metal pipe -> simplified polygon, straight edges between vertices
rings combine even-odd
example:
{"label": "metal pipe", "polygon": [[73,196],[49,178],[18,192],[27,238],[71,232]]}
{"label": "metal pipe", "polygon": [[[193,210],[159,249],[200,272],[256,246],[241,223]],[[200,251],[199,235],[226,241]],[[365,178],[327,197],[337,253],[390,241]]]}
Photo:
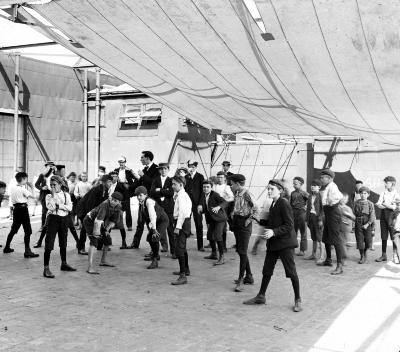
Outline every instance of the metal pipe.
{"label": "metal pipe", "polygon": [[47,46],[55,45],[59,45],[58,43],[53,41],[54,42],[47,42],[37,43],[25,44],[9,46],[4,46],[0,47],[0,50],[15,50],[20,49],[31,48]]}
{"label": "metal pipe", "polygon": [[94,137],[95,143],[95,153],[94,174],[96,177],[100,161],[100,107],[101,109],[100,103],[101,105],[100,98],[100,73],[101,69],[97,67],[96,68],[96,90],[95,111],[95,139]]}
{"label": "metal pipe", "polygon": [[84,150],[83,152],[84,156],[83,171],[87,173],[88,169],[88,93],[88,73],[87,69],[84,69],[84,73],[83,94],[83,112],[84,134],[84,144],[83,148]]}
{"label": "metal pipe", "polygon": [[19,109],[19,89],[20,61],[20,57],[19,53],[15,53],[15,72],[14,95],[14,171],[17,172],[18,170],[18,129]]}

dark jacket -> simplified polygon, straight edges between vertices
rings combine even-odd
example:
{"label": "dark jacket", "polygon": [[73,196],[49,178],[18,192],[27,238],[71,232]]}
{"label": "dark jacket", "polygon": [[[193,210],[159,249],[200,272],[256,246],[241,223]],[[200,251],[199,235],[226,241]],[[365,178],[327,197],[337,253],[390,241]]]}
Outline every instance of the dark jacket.
{"label": "dark jacket", "polygon": [[294,248],[298,247],[297,237],[294,228],[293,213],[291,207],[289,203],[286,199],[281,197],[276,202],[269,210],[269,215],[268,220],[260,219],[260,224],[274,231],[274,236],[269,239],[267,245],[267,251],[277,251],[282,250],[288,248]]}
{"label": "dark jacket", "polygon": [[[154,199],[165,211],[168,214],[173,214],[174,208],[174,201],[173,199],[174,191],[172,188],[172,178],[167,177],[162,188],[161,183],[161,177],[160,175],[154,179],[151,188],[150,193],[150,197]],[[165,200],[161,201],[161,199],[163,196]],[[160,191],[156,191],[157,188],[160,188]]]}
{"label": "dark jacket", "polygon": [[[128,184],[132,186],[135,182],[135,179],[132,170],[128,168],[126,168],[125,171],[125,176]],[[115,168],[117,169],[113,170],[119,174],[120,168]]]}
{"label": "dark jacket", "polygon": [[41,201],[45,200],[46,195],[51,193],[50,190],[44,190],[43,187],[47,186],[47,181],[46,183],[47,177],[41,173],[35,183],[35,188],[36,188],[40,191],[39,196],[39,200]]}
{"label": "dark jacket", "polygon": [[144,174],[140,179],[135,182],[134,188],[138,187],[139,186],[144,186],[150,194],[151,187],[154,180],[158,175],[159,177],[158,165],[153,163],[146,171],[146,167],[142,170]]}
{"label": "dark jacket", "polygon": [[196,208],[196,212],[197,211],[197,207],[199,204],[202,193],[204,177],[203,175],[197,172],[196,173],[193,179],[188,173],[185,177],[186,181],[185,190],[188,194],[191,199],[193,208]]}
{"label": "dark jacket", "polygon": [[[211,191],[208,201],[208,209],[206,203],[206,197],[203,192],[200,200],[199,205],[201,205],[203,209],[207,223],[210,223],[211,221],[218,222],[227,222],[227,216],[225,210],[228,204],[217,192]],[[217,212],[219,213],[215,213],[210,209],[220,205],[221,209]]]}
{"label": "dark jacket", "polygon": [[95,186],[86,193],[78,202],[77,206],[76,211],[78,218],[83,219],[87,213],[99,205],[105,200],[108,199],[108,191],[103,184]]}
{"label": "dark jacket", "polygon": [[[323,221],[324,217],[322,201],[321,193],[317,193],[314,202],[314,206],[316,214],[318,221]],[[306,212],[306,220],[308,224],[310,221],[311,203],[313,194],[310,194],[310,195],[307,201]]]}

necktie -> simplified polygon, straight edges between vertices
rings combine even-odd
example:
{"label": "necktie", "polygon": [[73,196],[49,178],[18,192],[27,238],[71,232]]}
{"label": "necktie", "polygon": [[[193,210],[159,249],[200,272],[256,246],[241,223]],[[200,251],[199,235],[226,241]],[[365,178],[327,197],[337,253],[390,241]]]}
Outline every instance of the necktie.
{"label": "necktie", "polygon": [[147,165],[144,169],[144,172],[147,172],[149,167]]}

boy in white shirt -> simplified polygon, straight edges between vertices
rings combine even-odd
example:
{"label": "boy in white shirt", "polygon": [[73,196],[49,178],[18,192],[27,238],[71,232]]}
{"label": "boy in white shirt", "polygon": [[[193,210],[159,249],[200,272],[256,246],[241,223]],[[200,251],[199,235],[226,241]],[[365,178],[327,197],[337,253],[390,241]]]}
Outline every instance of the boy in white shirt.
{"label": "boy in white shirt", "polygon": [[24,258],[34,258],[39,257],[39,254],[33,253],[30,248],[30,237],[32,233],[28,207],[28,199],[33,197],[32,193],[27,190],[26,186],[28,179],[28,175],[24,172],[18,172],[15,177],[17,184],[16,186],[10,188],[10,204],[12,204],[13,210],[13,220],[10,232],[7,238],[7,241],[2,253],[10,253],[14,252],[14,249],[10,248],[11,243],[14,236],[18,231],[22,224],[25,233],[24,238],[25,247]]}
{"label": "boy in white shirt", "polygon": [[387,257],[386,253],[387,243],[389,237],[389,233],[391,238],[393,237],[392,231],[394,230],[390,227],[390,219],[396,206],[395,203],[395,199],[399,198],[399,193],[395,190],[396,180],[393,176],[388,176],[383,179],[385,186],[385,190],[381,193],[378,201],[375,205],[381,210],[380,223],[381,230],[382,248],[382,256],[375,260],[377,262],[382,262],[387,261]]}

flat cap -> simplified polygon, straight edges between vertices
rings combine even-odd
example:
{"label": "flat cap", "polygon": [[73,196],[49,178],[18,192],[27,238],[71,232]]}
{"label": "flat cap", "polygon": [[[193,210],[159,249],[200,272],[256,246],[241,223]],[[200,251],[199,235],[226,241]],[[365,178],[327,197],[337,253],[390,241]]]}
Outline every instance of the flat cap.
{"label": "flat cap", "polygon": [[335,174],[331,169],[327,168],[329,169],[323,169],[320,173],[320,175],[324,175],[329,176],[332,178],[336,177],[335,176]]}
{"label": "flat cap", "polygon": [[100,180],[102,182],[106,182],[113,179],[112,178],[109,174],[108,174],[106,174],[102,176]]}
{"label": "flat cap", "polygon": [[286,189],[285,188],[285,186],[282,180],[277,179],[273,179],[269,181],[269,184],[277,187],[282,190]]}
{"label": "flat cap", "polygon": [[188,160],[187,164],[188,166],[193,165],[197,167],[198,166],[198,162],[192,159],[191,159],[189,160]]}
{"label": "flat cap", "polygon": [[120,192],[116,191],[112,193],[111,196],[113,198],[120,201],[123,201],[123,196]]}
{"label": "flat cap", "polygon": [[43,165],[48,166],[55,166],[54,162],[50,161],[48,161]]}
{"label": "flat cap", "polygon": [[311,182],[311,186],[317,186],[321,187],[321,184],[320,180],[316,179],[315,179]]}
{"label": "flat cap", "polygon": [[387,176],[384,178],[384,182],[394,182],[394,183],[396,182],[396,178],[392,176]]}
{"label": "flat cap", "polygon": [[222,162],[222,166],[223,165],[231,166],[231,162],[230,161],[226,161],[226,160]]}
{"label": "flat cap", "polygon": [[359,193],[366,192],[369,194],[370,193],[370,189],[366,186],[362,186],[361,188],[360,186]]}
{"label": "flat cap", "polygon": [[126,157],[124,156],[120,156],[117,161],[120,162],[126,162]]}
{"label": "flat cap", "polygon": [[230,176],[229,175],[229,180],[231,180],[233,182],[244,182],[246,179],[244,175],[240,174],[234,174]]}
{"label": "flat cap", "polygon": [[302,177],[298,176],[294,177],[294,180],[296,180],[300,182],[302,184],[304,184],[304,179]]}
{"label": "flat cap", "polygon": [[98,169],[103,171],[104,173],[106,170],[107,169],[103,166],[99,166]]}
{"label": "flat cap", "polygon": [[60,170],[65,168],[65,165],[61,164],[57,164],[59,165],[56,165],[57,170]]}
{"label": "flat cap", "polygon": [[135,196],[142,194],[148,195],[146,194],[148,194],[147,190],[144,186],[140,186],[136,188],[135,191]]}
{"label": "flat cap", "polygon": [[169,170],[169,163],[165,162],[160,162],[162,163],[159,163],[157,168],[159,169],[164,168],[168,168]]}

